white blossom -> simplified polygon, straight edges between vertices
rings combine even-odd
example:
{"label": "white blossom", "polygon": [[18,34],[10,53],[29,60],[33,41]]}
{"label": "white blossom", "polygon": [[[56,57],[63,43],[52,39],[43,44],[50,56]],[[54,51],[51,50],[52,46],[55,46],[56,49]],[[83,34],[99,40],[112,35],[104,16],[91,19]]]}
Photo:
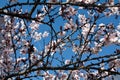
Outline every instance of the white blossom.
{"label": "white blossom", "polygon": [[120,30],[120,23],[117,27],[118,30]]}
{"label": "white blossom", "polygon": [[65,64],[68,65],[66,64],[70,64],[70,60],[65,60]]}
{"label": "white blossom", "polygon": [[8,0],[11,2],[17,2],[17,0]]}
{"label": "white blossom", "polygon": [[86,37],[89,31],[92,32],[94,32],[94,28],[90,31],[90,24],[88,23],[86,24],[82,27],[82,33],[84,37]]}
{"label": "white blossom", "polygon": [[38,30],[39,28],[39,23],[34,21],[32,21],[31,25],[30,23],[30,28],[33,30]]}
{"label": "white blossom", "polygon": [[17,62],[20,62],[27,59],[24,57],[20,57],[22,58],[17,58]]}
{"label": "white blossom", "polygon": [[111,7],[110,10],[111,10],[113,14],[119,14],[119,8],[117,7]]}
{"label": "white blossom", "polygon": [[26,54],[27,52],[26,48],[22,48],[21,50],[20,48],[20,53],[22,54]]}
{"label": "white blossom", "polygon": [[38,15],[37,13],[37,19],[38,21],[42,21],[44,18],[44,14],[39,13]]}
{"label": "white blossom", "polygon": [[43,31],[45,32],[41,35],[44,37],[48,37],[49,33],[47,31]]}
{"label": "white blossom", "polygon": [[65,31],[61,31],[61,33],[60,31],[58,35],[61,36],[63,36],[67,33]]}
{"label": "white blossom", "polygon": [[78,15],[79,21],[79,22],[85,24],[87,19],[86,19],[85,15],[80,14]]}
{"label": "white blossom", "polygon": [[100,23],[99,26],[99,27],[101,30],[105,30],[105,28],[106,28],[104,23]]}
{"label": "white blossom", "polygon": [[42,33],[35,32],[32,37],[36,40],[36,41],[41,40],[42,36]]}

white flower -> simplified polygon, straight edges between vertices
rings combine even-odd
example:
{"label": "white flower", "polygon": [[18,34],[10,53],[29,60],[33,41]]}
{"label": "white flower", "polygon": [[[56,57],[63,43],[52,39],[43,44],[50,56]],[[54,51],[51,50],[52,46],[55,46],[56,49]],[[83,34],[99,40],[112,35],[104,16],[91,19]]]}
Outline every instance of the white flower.
{"label": "white flower", "polygon": [[61,39],[57,39],[57,43],[60,43],[62,40]]}
{"label": "white flower", "polygon": [[71,25],[67,23],[65,23],[64,28],[66,30],[70,29],[71,27]]}
{"label": "white flower", "polygon": [[105,35],[104,37],[100,39],[100,42],[104,43],[104,45],[109,45],[110,43],[108,36]]}
{"label": "white flower", "polygon": [[111,42],[115,42],[118,41],[118,37],[111,37],[110,40]]}
{"label": "white flower", "polygon": [[80,79],[79,75],[75,74],[77,75],[74,75],[74,79],[76,80],[80,80]]}
{"label": "white flower", "polygon": [[26,48],[22,48],[20,51],[21,54],[26,54],[27,52]]}
{"label": "white flower", "polygon": [[115,31],[116,33],[119,38],[120,38],[120,31],[116,30]]}
{"label": "white flower", "polygon": [[65,31],[61,31],[61,33],[60,31],[58,35],[61,36],[63,36],[67,33]]}
{"label": "white flower", "polygon": [[22,44],[23,42],[24,46],[28,46],[27,47],[29,46],[29,42],[23,39],[22,40]]}
{"label": "white flower", "polygon": [[43,37],[48,37],[49,33],[46,31],[45,31],[42,36]]}
{"label": "white flower", "polygon": [[116,64],[115,66],[118,68],[120,68],[120,59],[117,59],[115,60]]}
{"label": "white flower", "polygon": [[42,11],[45,13],[47,13],[46,7],[47,8],[45,5],[42,7]]}
{"label": "white flower", "polygon": [[82,0],[66,0],[66,2],[80,2],[84,0]]}
{"label": "white flower", "polygon": [[[0,59],[0,64],[1,64],[4,62],[3,59]],[[1,66],[2,65],[0,65],[0,66]]]}
{"label": "white flower", "polygon": [[3,25],[5,24],[4,19],[5,18],[0,16],[0,25],[4,24]]}
{"label": "white flower", "polygon": [[8,0],[11,2],[17,2],[17,0]]}
{"label": "white flower", "polygon": [[98,0],[82,0],[83,2],[87,4],[91,4],[97,1]]}
{"label": "white flower", "polygon": [[70,64],[70,60],[65,60],[65,64]]}
{"label": "white flower", "polygon": [[64,43],[60,44],[60,46],[61,48],[67,44],[63,42]]}
{"label": "white flower", "polygon": [[20,21],[21,25],[25,25],[23,20]]}
{"label": "white flower", "polygon": [[42,33],[35,32],[33,36],[32,36],[36,41],[41,40],[42,36]]}
{"label": "white flower", "polygon": [[117,68],[120,68],[120,59],[116,59],[112,61],[109,63],[110,68],[111,67],[113,67],[113,66]]}
{"label": "white flower", "polygon": [[69,7],[68,10],[69,14],[72,15],[76,14],[76,10],[72,7]]}
{"label": "white flower", "polygon": [[76,2],[82,2],[84,0],[76,0]]}
{"label": "white flower", "polygon": [[32,62],[35,62],[37,60],[37,56],[35,54],[31,54],[31,57],[30,58]]}
{"label": "white flower", "polygon": [[51,2],[58,2],[60,0],[48,0]]}
{"label": "white flower", "polygon": [[6,79],[9,80],[13,80],[10,78]]}
{"label": "white flower", "polygon": [[85,74],[81,72],[80,73],[80,77],[84,77]]}
{"label": "white flower", "polygon": [[46,45],[45,48],[45,53],[47,53],[50,49],[50,45]]}
{"label": "white flower", "polygon": [[38,50],[34,45],[33,50],[34,48],[34,52],[38,52]]}
{"label": "white flower", "polygon": [[88,4],[92,1],[90,0],[84,0],[85,3]]}
{"label": "white flower", "polygon": [[109,36],[110,40],[109,38],[110,42],[112,42],[113,43],[118,41],[118,38],[116,33],[110,34],[110,38]]}
{"label": "white flower", "polygon": [[78,46],[74,45],[72,51],[76,53],[78,52],[79,48]]}
{"label": "white flower", "polygon": [[[90,24],[88,23],[86,24],[84,24],[86,25],[82,27],[82,33],[85,38],[88,33],[90,29]],[[93,29],[90,31],[93,32]]]}
{"label": "white flower", "polygon": [[20,62],[26,60],[26,58],[24,57],[20,58],[17,58],[17,62]]}
{"label": "white flower", "polygon": [[16,29],[19,28],[20,23],[18,21],[15,26],[12,28]]}
{"label": "white flower", "polygon": [[99,52],[99,48],[98,47],[94,47],[93,49],[92,47],[92,53],[97,54]]}
{"label": "white flower", "polygon": [[106,26],[104,25],[106,24],[103,23],[99,24],[99,27]]}
{"label": "white flower", "polygon": [[107,0],[109,1],[109,5],[114,5],[114,0]]}
{"label": "white flower", "polygon": [[4,16],[4,21],[7,22],[9,18],[9,16],[7,15]]}
{"label": "white flower", "polygon": [[104,23],[100,23],[99,26],[99,27],[101,30],[105,30],[106,28]]}
{"label": "white flower", "polygon": [[80,14],[78,15],[79,21],[79,22],[85,24],[86,23],[86,19],[85,15]]}
{"label": "white flower", "polygon": [[37,16],[37,20],[40,21],[42,21],[44,18],[44,14],[39,13]]}
{"label": "white flower", "polygon": [[44,80],[55,80],[55,76],[51,74],[47,71],[47,72],[44,73],[45,78],[44,76],[43,79]]}
{"label": "white flower", "polygon": [[23,20],[20,21],[21,26],[21,30],[25,30],[25,28],[26,28]]}
{"label": "white flower", "polygon": [[13,38],[13,39],[18,40],[19,39],[17,35],[16,34]]}
{"label": "white flower", "polygon": [[68,75],[66,73],[62,73],[62,75],[60,79],[61,80],[67,80]]}
{"label": "white flower", "polygon": [[30,28],[33,30],[38,30],[39,26],[39,23],[38,23],[34,21],[32,21],[31,25],[30,23]]}
{"label": "white flower", "polygon": [[9,34],[8,32],[7,37],[10,38],[11,36],[10,32]]}
{"label": "white flower", "polygon": [[6,41],[5,40],[1,40],[1,42],[3,45]]}
{"label": "white flower", "polygon": [[118,43],[120,44],[120,39],[118,39]]}
{"label": "white flower", "polygon": [[117,14],[118,13],[119,15],[119,8],[117,7],[114,7],[110,8],[113,14]]}
{"label": "white flower", "polygon": [[118,30],[120,30],[120,23],[117,27]]}

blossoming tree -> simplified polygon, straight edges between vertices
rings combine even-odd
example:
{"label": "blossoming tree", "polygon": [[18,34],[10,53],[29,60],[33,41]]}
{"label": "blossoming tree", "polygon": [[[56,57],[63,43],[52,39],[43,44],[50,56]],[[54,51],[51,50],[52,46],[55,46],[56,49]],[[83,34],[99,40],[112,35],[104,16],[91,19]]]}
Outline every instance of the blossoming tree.
{"label": "blossoming tree", "polygon": [[[117,0],[26,0],[22,1],[18,0],[11,0],[7,1],[3,1],[6,3],[0,8],[0,67],[0,80],[28,80],[26,79],[33,80],[102,80],[115,79],[115,76],[119,77],[120,73],[120,26],[119,22],[120,16],[119,18],[120,12],[120,2]],[[105,50],[109,50],[106,53]]]}

